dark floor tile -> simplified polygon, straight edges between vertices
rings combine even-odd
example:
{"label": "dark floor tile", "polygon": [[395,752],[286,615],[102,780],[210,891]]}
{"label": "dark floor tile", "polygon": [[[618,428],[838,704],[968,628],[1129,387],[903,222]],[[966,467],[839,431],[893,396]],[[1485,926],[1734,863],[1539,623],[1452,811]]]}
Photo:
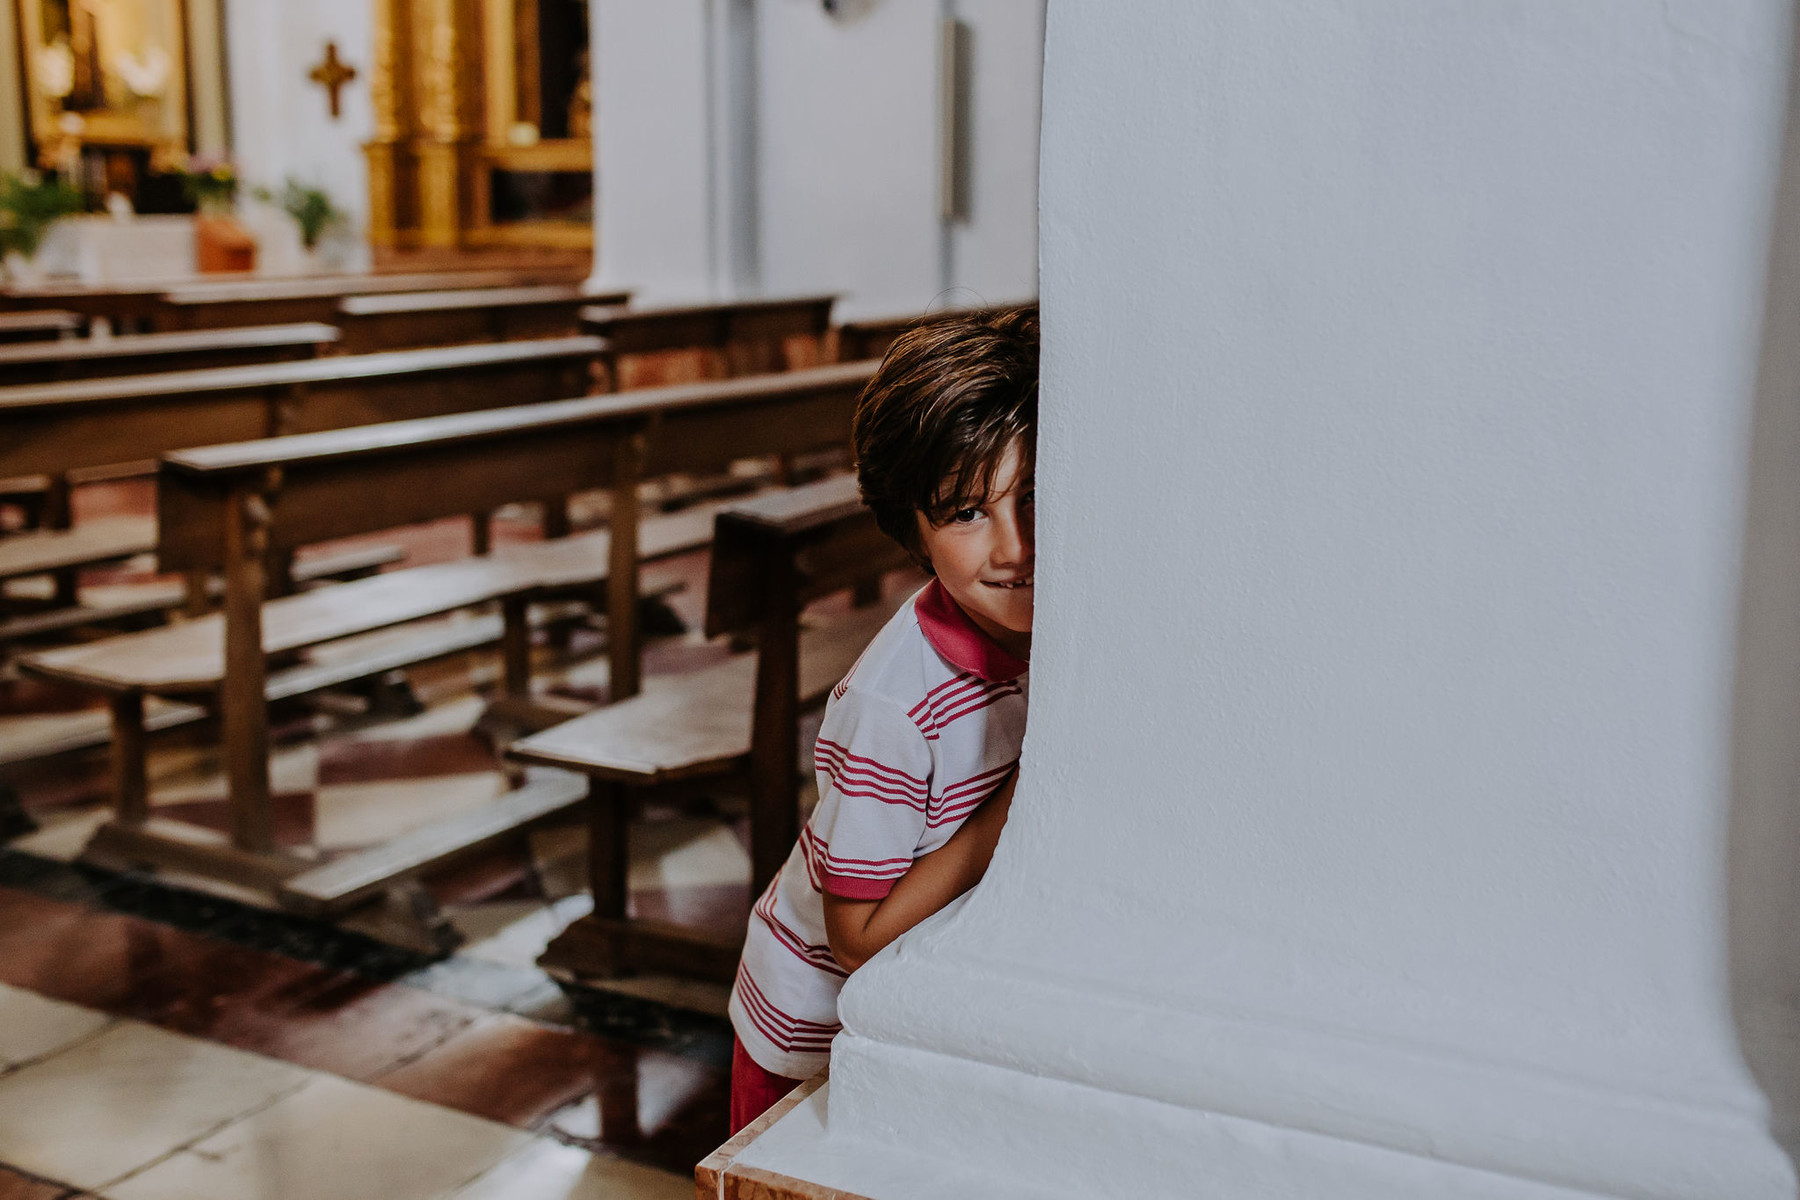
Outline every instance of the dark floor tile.
{"label": "dark floor tile", "polygon": [[137,918],[132,919],[133,966],[139,973],[137,985],[120,1011],[176,1032],[218,1040],[216,1031],[249,1015],[262,1019],[274,1019],[329,982],[334,973],[317,966]]}
{"label": "dark floor tile", "polygon": [[524,1128],[535,1128],[559,1110],[582,1097],[635,1077],[633,1048],[580,1032],[550,1028],[511,1014],[494,1014],[484,1017],[420,1057],[371,1081],[377,1085],[409,1096]]}
{"label": "dark floor tile", "polygon": [[75,1191],[64,1185],[44,1181],[17,1171],[8,1167],[0,1166],[0,1200],[59,1200],[77,1195]]}
{"label": "dark floor tile", "polygon": [[316,967],[134,916],[0,889],[0,980],[52,997],[202,1036],[233,1007],[271,1003],[266,999],[321,973]]}
{"label": "dark floor tile", "polygon": [[233,1006],[205,1034],[214,1041],[351,1079],[368,1081],[428,1051],[483,1016],[483,1010],[400,985],[372,983],[347,973],[333,973],[319,986],[296,986],[285,994],[264,996],[263,1003]]}
{"label": "dark floor tile", "polygon": [[741,931],[747,928],[752,902],[749,885],[745,883],[684,887],[655,888],[632,890],[630,897],[630,916],[713,930]]}
{"label": "dark floor tile", "polygon": [[132,918],[0,887],[0,981],[56,998],[111,1012],[125,1012],[143,979],[145,964],[152,961],[151,947]]}
{"label": "dark floor tile", "polygon": [[420,778],[497,770],[499,763],[488,744],[476,734],[464,733],[415,738],[365,740],[333,739],[322,742],[319,753],[318,782],[320,786]]}

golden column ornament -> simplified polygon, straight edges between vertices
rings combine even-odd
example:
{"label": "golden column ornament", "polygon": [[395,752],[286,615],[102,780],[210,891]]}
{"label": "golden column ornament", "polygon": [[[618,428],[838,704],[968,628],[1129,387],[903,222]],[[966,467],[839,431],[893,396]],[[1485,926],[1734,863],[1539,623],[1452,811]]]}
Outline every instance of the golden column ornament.
{"label": "golden column ornament", "polygon": [[463,229],[474,223],[475,176],[481,122],[482,66],[478,42],[481,17],[478,0],[414,0],[416,58],[414,80],[418,102],[419,134],[414,143],[418,166],[421,243],[430,246],[456,246]]}
{"label": "golden column ornament", "polygon": [[402,243],[402,231],[416,223],[407,199],[411,189],[410,156],[403,145],[411,132],[406,110],[410,107],[410,17],[408,0],[373,0],[374,24],[369,83],[375,134],[364,146],[369,168],[369,238],[373,245],[391,247]]}

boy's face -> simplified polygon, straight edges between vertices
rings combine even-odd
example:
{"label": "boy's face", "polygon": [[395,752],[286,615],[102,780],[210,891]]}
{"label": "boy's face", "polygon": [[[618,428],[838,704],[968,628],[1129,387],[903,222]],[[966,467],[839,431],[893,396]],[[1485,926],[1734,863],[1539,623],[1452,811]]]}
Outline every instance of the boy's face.
{"label": "boy's face", "polygon": [[917,513],[922,548],[942,585],[965,613],[1004,648],[1022,659],[1028,657],[1033,614],[1034,534],[1034,473],[1021,441],[1014,441],[996,467],[990,495],[981,507],[964,509],[934,525],[923,512]]}

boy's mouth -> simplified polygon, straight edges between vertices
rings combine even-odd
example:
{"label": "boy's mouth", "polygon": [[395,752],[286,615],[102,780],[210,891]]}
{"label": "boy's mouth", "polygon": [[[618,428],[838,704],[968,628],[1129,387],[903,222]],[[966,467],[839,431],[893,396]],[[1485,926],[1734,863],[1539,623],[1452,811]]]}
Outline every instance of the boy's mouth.
{"label": "boy's mouth", "polygon": [[1034,582],[1034,576],[1028,576],[1021,579],[1009,581],[983,581],[989,586],[1004,590],[1016,590],[1024,588],[1031,588]]}

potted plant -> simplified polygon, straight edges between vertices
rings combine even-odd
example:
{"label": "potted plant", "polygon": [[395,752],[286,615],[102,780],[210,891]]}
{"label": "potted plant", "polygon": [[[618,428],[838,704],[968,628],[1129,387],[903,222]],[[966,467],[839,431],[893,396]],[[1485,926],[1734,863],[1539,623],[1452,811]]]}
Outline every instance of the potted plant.
{"label": "potted plant", "polygon": [[198,209],[195,224],[196,267],[202,273],[252,270],[255,266],[256,241],[232,213],[239,184],[237,172],[229,160],[218,156],[196,155],[188,158],[179,174],[184,192]]}
{"label": "potted plant", "polygon": [[85,206],[83,196],[78,190],[54,176],[46,177],[33,171],[18,175],[8,174],[0,177],[0,258],[10,279],[21,282],[34,276],[32,261],[50,225],[59,218],[82,211]]}
{"label": "potted plant", "polygon": [[254,194],[258,200],[278,207],[298,225],[303,248],[309,260],[316,260],[320,241],[326,233],[344,223],[346,215],[322,188],[307,184],[293,177],[288,177],[279,193],[265,187],[259,187]]}

